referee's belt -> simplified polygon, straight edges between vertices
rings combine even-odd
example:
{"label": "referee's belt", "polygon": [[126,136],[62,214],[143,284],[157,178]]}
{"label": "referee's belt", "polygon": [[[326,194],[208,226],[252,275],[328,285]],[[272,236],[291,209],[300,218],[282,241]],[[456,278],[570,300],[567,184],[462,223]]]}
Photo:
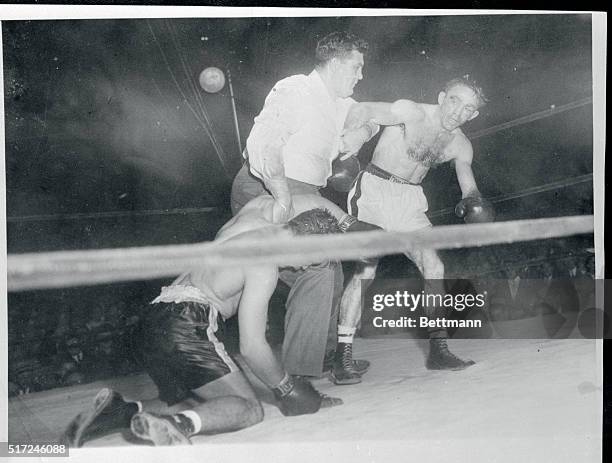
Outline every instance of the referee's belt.
{"label": "referee's belt", "polygon": [[387,180],[394,183],[413,185],[419,185],[419,184],[411,182],[403,178],[390,173],[372,163],[370,163],[366,166],[365,171],[380,178]]}

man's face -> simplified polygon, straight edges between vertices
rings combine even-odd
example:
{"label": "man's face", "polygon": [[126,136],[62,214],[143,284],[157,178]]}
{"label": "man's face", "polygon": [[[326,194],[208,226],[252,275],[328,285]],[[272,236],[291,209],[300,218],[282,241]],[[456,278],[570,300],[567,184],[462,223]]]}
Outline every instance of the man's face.
{"label": "man's face", "polygon": [[333,89],[337,97],[346,98],[352,95],[354,88],[358,81],[363,78],[362,71],[364,64],[363,54],[359,51],[353,50],[349,55],[343,58],[333,58],[330,63],[332,67]]}
{"label": "man's face", "polygon": [[441,122],[444,129],[451,131],[461,126],[466,122],[478,117],[479,98],[472,89],[461,84],[457,84],[446,92],[440,92],[438,98],[438,102],[440,106],[441,114]]}

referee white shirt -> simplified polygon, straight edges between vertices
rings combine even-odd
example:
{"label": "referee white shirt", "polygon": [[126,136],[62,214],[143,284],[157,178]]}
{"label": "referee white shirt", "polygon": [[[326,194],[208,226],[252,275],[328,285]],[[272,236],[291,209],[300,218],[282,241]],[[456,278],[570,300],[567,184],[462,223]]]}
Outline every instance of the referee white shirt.
{"label": "referee white shirt", "polygon": [[351,98],[332,98],[316,69],[308,75],[294,75],[281,80],[274,87],[267,96],[262,110],[254,121],[254,125],[247,140],[248,156],[251,172],[259,178],[263,178],[265,156],[270,146],[281,146],[285,177],[324,188],[332,172],[331,163],[338,156],[341,145],[341,133],[350,107],[356,102]]}

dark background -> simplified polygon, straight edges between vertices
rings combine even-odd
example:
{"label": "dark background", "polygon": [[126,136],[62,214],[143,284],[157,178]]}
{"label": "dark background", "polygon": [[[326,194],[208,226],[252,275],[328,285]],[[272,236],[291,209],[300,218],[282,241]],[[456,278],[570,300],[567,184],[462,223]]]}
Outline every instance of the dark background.
{"label": "dark background", "polygon": [[[371,42],[363,79],[356,87],[355,100],[392,101],[401,97],[433,104],[445,81],[468,72],[482,84],[490,101],[478,118],[465,126],[468,133],[592,96],[590,15],[461,16],[199,19],[3,21],[3,38],[8,234],[8,253],[50,250],[170,244],[212,239],[219,226],[228,218],[231,179],[241,165],[232,119],[228,85],[216,95],[202,92],[196,78],[205,67],[216,66],[231,71],[243,144],[269,90],[277,80],[292,74],[311,72],[316,41],[328,32],[341,29],[356,33]],[[9,294],[9,366],[34,358],[45,364],[47,357],[68,352],[70,338],[81,339],[108,339],[133,323],[141,308],[167,280],[116,285]],[[588,105],[474,140],[474,171],[482,193],[490,197],[509,195],[552,182],[566,183],[592,172],[592,105]],[[583,183],[495,203],[499,220],[593,213],[592,182]],[[521,266],[524,260],[540,260],[550,255],[579,254],[593,245],[591,235],[557,242],[522,244],[497,252],[463,250],[444,253],[447,269],[464,268],[469,260],[477,267],[488,258],[494,271],[501,265]],[[431,171],[424,184],[432,213],[453,206],[461,197],[452,166],[446,164]],[[404,258],[389,258],[380,273],[400,278],[409,266]],[[433,224],[460,223],[452,214],[432,215]],[[366,163],[375,145],[375,139],[362,149],[360,160]],[[208,134],[211,128],[221,149],[215,150]],[[328,191],[330,197],[342,204],[343,196]],[[122,372],[117,360],[107,372]],[[183,213],[175,210],[197,208]]]}
{"label": "dark background", "polygon": [[[241,161],[233,127],[228,85],[218,94],[205,94],[196,83],[199,72],[209,65],[231,70],[243,143],[268,91],[278,79],[297,73],[309,73],[314,63],[313,52],[317,39],[331,30],[346,29],[365,37],[371,44],[362,82],[356,87],[355,99],[390,101],[401,98],[433,103],[441,86],[452,77],[468,73],[481,82],[490,100],[479,117],[465,127],[467,133],[591,96],[591,32],[589,15],[515,15],[499,16],[194,19],[20,21],[3,23],[6,127],[7,204],[9,252],[75,247],[119,246],[127,240],[123,234],[99,230],[104,225],[127,228],[130,244],[140,244],[181,241],[181,233],[149,230],[143,235],[134,219],[95,221],[73,231],[74,221],[64,224],[54,221],[23,222],[12,218],[21,216],[202,207],[227,208],[230,182]],[[592,106],[587,106],[475,140],[474,172],[485,196],[496,196],[592,172]],[[507,219],[592,213],[592,185],[588,183],[507,203],[498,211]],[[451,165],[432,171],[424,184],[432,212],[455,204],[460,194]],[[223,151],[216,153],[206,133],[202,106]],[[200,215],[195,226],[203,231],[211,217]],[[360,157],[366,162],[375,142],[366,145]]]}

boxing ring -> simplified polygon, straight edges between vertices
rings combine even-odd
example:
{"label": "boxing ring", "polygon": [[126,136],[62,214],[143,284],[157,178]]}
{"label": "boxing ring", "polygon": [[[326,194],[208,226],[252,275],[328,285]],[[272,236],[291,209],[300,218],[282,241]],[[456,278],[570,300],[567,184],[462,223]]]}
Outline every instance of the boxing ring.
{"label": "boxing ring", "polygon": [[[372,366],[360,385],[337,387],[325,378],[313,381],[316,389],[343,399],[343,405],[311,415],[287,418],[272,404],[271,394],[249,375],[263,403],[265,419],[257,425],[234,433],[192,437],[193,448],[152,448],[135,441],[126,431],[88,442],[83,449],[71,449],[71,459],[111,458],[115,461],[130,461],[139,456],[161,459],[189,457],[215,461],[250,461],[249,454],[266,454],[266,461],[346,461],[397,461],[397,450],[410,456],[408,462],[424,458],[435,461],[559,461],[597,461],[596,441],[600,438],[601,429],[595,418],[600,411],[601,388],[596,374],[598,361],[594,340],[453,340],[453,348],[478,363],[462,372],[431,372],[424,367],[426,340],[387,336],[383,339],[356,339],[354,355],[372,361]],[[129,398],[147,398],[156,396],[155,387],[145,374],[30,394],[9,401],[9,430],[12,439],[55,440],[65,425],[78,413],[87,407],[100,388],[112,386]]]}
{"label": "boxing ring", "polygon": [[[149,457],[188,455],[223,461],[241,461],[253,452],[266,452],[269,461],[303,461],[347,455],[366,460],[373,454],[393,460],[396,447],[416,458],[430,458],[434,446],[436,460],[461,461],[469,455],[477,455],[479,461],[548,461],[553,454],[558,461],[595,460],[598,448],[592,444],[601,433],[594,417],[600,408],[600,385],[597,341],[586,339],[454,339],[453,348],[478,363],[462,372],[431,372],[423,365],[428,341],[401,334],[355,340],[355,356],[371,361],[372,367],[360,385],[335,387],[326,377],[312,381],[321,392],[342,398],[345,404],[313,415],[285,418],[275,406],[270,391],[240,362],[263,402],[265,415],[263,423],[234,433],[192,437],[194,448],[153,449],[137,441],[126,431],[88,442],[83,449],[71,449],[71,458],[102,456],[114,449],[113,458],[128,461],[143,453]],[[327,259],[350,259],[398,253],[413,246],[450,249],[593,233],[593,216],[578,216],[479,224],[441,226],[414,233],[365,232],[340,235],[298,237],[284,240],[262,239],[247,243],[237,242],[13,255],[8,257],[8,289],[12,291],[173,276],[203,262],[213,265],[256,265],[264,262],[282,265],[304,265]],[[156,388],[148,377],[142,374],[29,394],[9,400],[9,434],[12,440],[22,439],[55,441],[65,426],[79,411],[86,407],[101,387],[114,387],[128,398],[143,399],[156,397]],[[519,333],[526,327],[514,321],[504,329]],[[563,453],[555,454],[559,440],[564,442]]]}
{"label": "boxing ring", "polygon": [[[601,409],[600,342],[590,339],[546,339],[543,331],[540,339],[453,339],[453,349],[476,361],[476,365],[460,372],[433,372],[425,369],[426,341],[402,334],[355,340],[354,356],[371,361],[372,367],[359,385],[335,387],[326,377],[312,381],[316,388],[326,394],[342,398],[344,405],[305,416],[285,418],[273,403],[272,393],[240,362],[262,401],[266,418],[258,425],[232,433],[192,437],[193,448],[152,448],[137,441],[126,431],[88,442],[83,449],[71,449],[71,459],[89,461],[92,457],[128,461],[144,456],[159,461],[190,456],[213,461],[250,461],[253,455],[265,455],[265,461],[387,461],[398,461],[398,449],[407,461],[586,461],[597,460],[602,426],[598,417]],[[7,256],[7,283],[9,292],[171,277],[202,263],[215,266],[256,265],[263,263],[282,265],[305,265],[331,259],[344,260],[398,254],[409,248],[454,249],[589,234],[594,231],[594,216],[577,216],[478,224],[441,226],[413,233],[374,232],[250,241],[24,254]],[[101,387],[113,387],[132,400],[156,397],[157,392],[150,378],[142,374],[34,393],[10,399],[8,427],[10,440],[56,441],[67,423],[88,404]],[[590,98],[563,107],[553,108],[473,134],[478,137],[592,103]],[[525,330],[520,321],[508,323],[505,333]]]}

